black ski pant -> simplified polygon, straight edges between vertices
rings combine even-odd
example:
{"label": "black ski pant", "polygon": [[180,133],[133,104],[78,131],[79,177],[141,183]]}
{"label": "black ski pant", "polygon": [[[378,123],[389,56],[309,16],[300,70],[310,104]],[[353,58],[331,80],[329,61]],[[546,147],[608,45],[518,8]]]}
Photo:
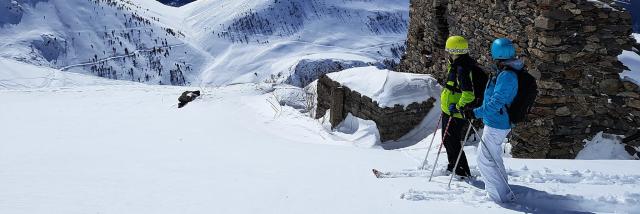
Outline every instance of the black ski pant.
{"label": "black ski pant", "polygon": [[[462,176],[469,176],[471,175],[467,160],[461,144],[466,130],[465,129],[468,125],[467,120],[451,117],[443,112],[442,129],[444,144],[447,153],[448,163],[447,170],[452,171],[452,173],[459,153],[462,149],[462,154],[459,162],[458,167],[455,171],[456,174]],[[445,131],[450,118],[451,119],[448,129],[446,134]]]}

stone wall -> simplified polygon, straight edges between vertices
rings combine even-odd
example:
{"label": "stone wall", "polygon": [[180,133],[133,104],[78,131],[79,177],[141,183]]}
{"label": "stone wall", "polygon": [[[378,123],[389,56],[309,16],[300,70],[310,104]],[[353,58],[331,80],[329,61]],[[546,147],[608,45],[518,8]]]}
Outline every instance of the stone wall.
{"label": "stone wall", "polygon": [[385,108],[379,107],[378,103],[367,97],[346,87],[324,75],[319,78],[317,87],[318,95],[318,100],[315,118],[317,119],[325,116],[327,110],[331,109],[330,121],[333,127],[334,127],[344,120],[349,113],[359,118],[367,120],[371,120],[375,122],[380,133],[381,142],[397,140],[408,133],[419,125],[434,105],[435,99],[431,98],[421,103],[413,103],[406,107],[397,105],[392,108],[387,107]]}
{"label": "stone wall", "polygon": [[640,95],[634,86],[621,83],[619,75],[625,67],[616,59],[623,49],[632,49],[630,14],[622,9],[584,0],[489,0],[469,1],[447,0],[411,0],[411,18],[406,53],[399,67],[399,71],[434,74],[441,82],[446,71],[444,44],[449,35],[462,35],[470,41],[470,54],[488,71],[490,63],[489,51],[491,42],[498,37],[507,37],[515,41],[519,56],[525,60],[529,72],[537,78],[540,91],[530,122],[517,125],[510,139],[514,146],[512,152],[515,157],[538,158],[573,158],[583,146],[582,140],[593,136],[600,131],[617,134],[624,134],[639,125]]}

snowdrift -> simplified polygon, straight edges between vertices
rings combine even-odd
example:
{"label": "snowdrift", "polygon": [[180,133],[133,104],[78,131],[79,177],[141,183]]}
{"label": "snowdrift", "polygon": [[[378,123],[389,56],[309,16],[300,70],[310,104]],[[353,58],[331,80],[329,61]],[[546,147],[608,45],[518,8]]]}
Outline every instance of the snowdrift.
{"label": "snowdrift", "polygon": [[429,75],[424,74],[402,73],[374,67],[361,67],[349,69],[340,72],[328,74],[328,77],[337,82],[361,94],[370,98],[378,103],[380,107],[393,107],[398,104],[406,107],[412,103],[421,103],[431,98],[435,98],[439,97],[439,93],[437,80]]}
{"label": "snowdrift", "polygon": [[621,144],[622,136],[607,134],[600,132],[590,140],[585,140],[585,148],[580,151],[575,159],[586,160],[633,160],[634,158],[627,153],[624,148],[624,144]]}

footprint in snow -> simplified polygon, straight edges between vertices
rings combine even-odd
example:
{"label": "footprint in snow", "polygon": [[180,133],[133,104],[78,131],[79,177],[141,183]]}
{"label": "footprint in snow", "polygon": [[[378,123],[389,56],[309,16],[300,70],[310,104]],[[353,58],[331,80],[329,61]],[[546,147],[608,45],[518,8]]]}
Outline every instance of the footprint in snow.
{"label": "footprint in snow", "polygon": [[[615,196],[609,195],[596,198],[588,198],[571,194],[565,195],[557,195],[527,187],[518,185],[510,185],[516,196],[516,200],[511,203],[499,204],[501,207],[519,212],[534,213],[590,213],[594,212],[617,213],[633,213],[640,209],[640,193],[627,193],[621,196]],[[493,203],[484,190],[484,183],[480,180],[475,180],[470,183],[460,183],[455,185],[449,190],[443,185],[443,191],[421,191],[412,189],[401,195],[401,199],[412,201],[428,201],[459,202],[470,205],[477,206],[489,203]],[[589,178],[594,176],[583,176]]]}

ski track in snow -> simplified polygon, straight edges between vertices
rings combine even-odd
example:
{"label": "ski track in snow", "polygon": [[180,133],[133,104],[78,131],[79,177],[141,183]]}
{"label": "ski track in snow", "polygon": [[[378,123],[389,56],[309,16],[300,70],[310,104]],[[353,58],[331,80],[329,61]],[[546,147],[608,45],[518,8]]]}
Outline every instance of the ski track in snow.
{"label": "ski track in snow", "polygon": [[[71,69],[71,68],[84,66],[95,65],[99,64],[103,62],[119,59],[128,57],[133,56],[142,52],[150,52],[154,50],[155,49],[138,49],[140,50],[135,50],[128,54],[117,55],[109,57],[103,58],[99,58],[98,60],[94,61],[89,61],[71,65],[62,66],[58,68],[59,70],[64,71]],[[186,45],[185,43],[180,43],[182,44],[174,44],[166,46],[162,46],[159,48],[169,48],[178,47]]]}

